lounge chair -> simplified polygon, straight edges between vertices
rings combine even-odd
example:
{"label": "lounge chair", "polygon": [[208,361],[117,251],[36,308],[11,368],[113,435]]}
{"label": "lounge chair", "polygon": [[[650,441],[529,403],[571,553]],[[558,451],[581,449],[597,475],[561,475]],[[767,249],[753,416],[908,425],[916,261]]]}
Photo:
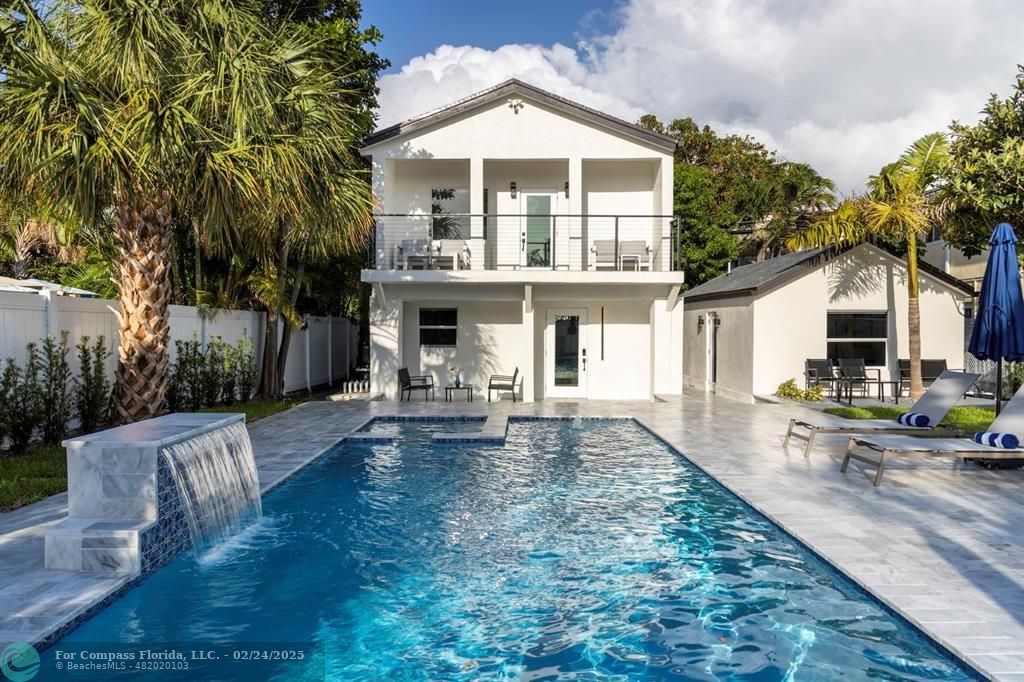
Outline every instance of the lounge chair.
{"label": "lounge chair", "polygon": [[866,368],[864,359],[839,359],[837,368],[838,376],[838,401],[842,400],[842,391],[845,386],[849,396],[849,404],[852,404],[853,386],[860,386],[866,395],[868,386],[874,384],[879,387],[879,400],[883,399],[881,373],[879,368]]}
{"label": "lounge chair", "polygon": [[813,386],[825,386],[829,391],[830,395],[834,395],[835,391],[836,378],[834,367],[830,359],[805,359],[805,389],[809,389]]}
{"label": "lounge chair", "polygon": [[[892,419],[872,419],[860,420],[836,418],[832,422],[825,424],[817,424],[791,418],[783,447],[788,447],[791,439],[807,441],[804,451],[805,457],[810,455],[817,434],[904,433],[934,432],[945,416],[971,387],[980,375],[971,373],[947,371],[941,375],[917,401],[911,406],[910,411],[926,415],[933,426],[921,427],[903,425]],[[809,434],[797,433],[797,428],[807,429]]]}
{"label": "lounge chair", "polygon": [[590,252],[594,253],[593,265],[595,270],[603,268],[617,269],[615,246],[616,243],[614,239],[599,239],[594,241]]}
{"label": "lounge chair", "polygon": [[650,249],[646,241],[640,240],[627,240],[620,242],[619,255],[619,269],[624,270],[627,261],[635,264],[635,270],[651,270],[650,255]]}
{"label": "lounge chair", "polygon": [[403,239],[396,248],[395,261],[397,267],[404,270],[415,269],[425,269],[429,267],[431,260],[431,255],[428,239]]}
{"label": "lounge chair", "polygon": [[424,400],[426,400],[428,390],[432,400],[437,400],[434,391],[435,387],[432,376],[428,375],[410,376],[409,372],[407,368],[399,368],[398,375],[400,390],[400,402],[407,396],[410,401],[413,390],[422,390],[424,393]]}
{"label": "lounge chair", "polygon": [[489,380],[488,387],[488,402],[491,402],[491,391],[511,391],[513,402],[516,402],[516,383],[519,371],[517,366],[513,375],[492,375]]}
{"label": "lounge chair", "polygon": [[[851,459],[875,465],[876,469],[873,485],[879,486],[888,460],[895,456],[926,457],[954,457],[1003,460],[1024,458],[1024,447],[1009,449],[978,444],[971,438],[917,438],[905,435],[871,435],[867,436],[855,436],[850,439],[841,469],[842,474],[846,472]],[[990,426],[987,432],[1000,433],[1013,433],[1020,441],[1024,441],[1024,387],[1021,387]],[[876,460],[858,451],[859,447],[879,453]]]}

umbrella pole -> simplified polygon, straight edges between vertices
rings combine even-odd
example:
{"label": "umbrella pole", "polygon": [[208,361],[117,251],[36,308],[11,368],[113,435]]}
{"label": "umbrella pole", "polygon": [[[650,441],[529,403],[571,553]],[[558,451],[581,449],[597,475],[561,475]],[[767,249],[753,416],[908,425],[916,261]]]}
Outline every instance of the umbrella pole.
{"label": "umbrella pole", "polygon": [[1000,415],[1001,407],[1002,385],[1002,357],[997,362],[996,394],[995,411],[996,416]]}

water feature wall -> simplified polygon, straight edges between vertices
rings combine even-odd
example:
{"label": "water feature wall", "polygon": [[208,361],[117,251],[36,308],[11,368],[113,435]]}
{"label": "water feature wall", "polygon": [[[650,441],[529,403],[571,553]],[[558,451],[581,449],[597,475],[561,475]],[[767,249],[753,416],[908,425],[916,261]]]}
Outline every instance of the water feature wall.
{"label": "water feature wall", "polygon": [[242,414],[174,414],[64,441],[68,459],[68,518],[47,531],[45,542],[45,565],[49,568],[75,570],[111,570],[137,573],[150,570],[191,546],[205,547],[260,513],[259,487],[250,443]]}

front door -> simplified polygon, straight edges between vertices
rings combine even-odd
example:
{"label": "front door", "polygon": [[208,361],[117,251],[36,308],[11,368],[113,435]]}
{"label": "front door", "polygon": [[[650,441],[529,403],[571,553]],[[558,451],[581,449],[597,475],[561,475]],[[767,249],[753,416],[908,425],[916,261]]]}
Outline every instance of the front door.
{"label": "front door", "polygon": [[551,309],[548,313],[545,346],[546,397],[569,397],[586,398],[587,392],[587,309]]}
{"label": "front door", "polygon": [[556,212],[557,192],[523,190],[521,194],[523,211],[521,229],[521,268],[551,268],[553,260],[553,248],[554,216]]}

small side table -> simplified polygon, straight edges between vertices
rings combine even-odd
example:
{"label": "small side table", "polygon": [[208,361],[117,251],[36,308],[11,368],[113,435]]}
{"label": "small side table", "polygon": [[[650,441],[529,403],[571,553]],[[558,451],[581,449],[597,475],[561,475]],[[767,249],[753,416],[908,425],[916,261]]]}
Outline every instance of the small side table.
{"label": "small side table", "polygon": [[467,395],[467,402],[473,402],[473,394],[474,386],[471,384],[464,384],[460,386],[456,386],[452,384],[445,387],[445,402],[453,402],[454,393],[458,391],[465,391]]}

